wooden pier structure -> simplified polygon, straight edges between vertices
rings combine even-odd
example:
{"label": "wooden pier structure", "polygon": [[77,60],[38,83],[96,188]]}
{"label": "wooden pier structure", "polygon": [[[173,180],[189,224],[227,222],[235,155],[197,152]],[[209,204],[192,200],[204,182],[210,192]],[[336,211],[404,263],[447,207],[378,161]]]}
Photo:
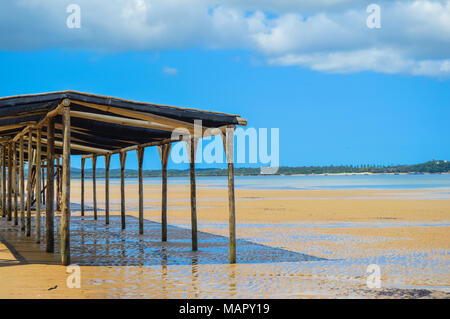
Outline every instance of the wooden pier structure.
{"label": "wooden pier structure", "polygon": [[[47,252],[54,253],[55,223],[55,208],[61,212],[60,242],[61,246],[61,263],[68,266],[71,262],[70,249],[70,229],[71,207],[70,202],[71,156],[81,156],[81,215],[85,217],[85,160],[91,158],[93,166],[93,218],[97,220],[98,213],[96,191],[96,165],[98,157],[105,157],[105,223],[109,224],[109,172],[111,156],[119,153],[121,169],[121,228],[126,229],[125,186],[125,168],[127,152],[136,151],[138,160],[139,192],[139,234],[144,234],[143,176],[144,148],[157,146],[162,164],[161,241],[167,241],[167,167],[172,143],[185,141],[190,161],[190,191],[192,250],[198,250],[195,160],[198,141],[202,138],[220,134],[223,139],[228,168],[229,236],[229,263],[236,263],[236,235],[234,177],[234,130],[237,125],[247,125],[246,120],[236,115],[141,102],[72,91],[50,93],[16,96],[0,98],[0,177],[1,216],[18,227],[29,237],[33,234],[37,244],[44,239]],[[32,210],[35,204],[35,228],[32,229]],[[45,223],[41,224],[41,216],[45,212]],[[45,234],[41,234],[41,230],[45,225]],[[25,179],[25,164],[27,170]]]}

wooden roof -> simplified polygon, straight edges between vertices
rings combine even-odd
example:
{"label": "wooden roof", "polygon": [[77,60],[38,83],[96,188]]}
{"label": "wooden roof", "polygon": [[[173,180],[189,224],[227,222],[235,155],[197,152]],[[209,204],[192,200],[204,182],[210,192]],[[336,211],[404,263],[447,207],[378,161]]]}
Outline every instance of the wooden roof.
{"label": "wooden roof", "polygon": [[223,128],[230,125],[246,125],[246,120],[236,115],[163,105],[139,102],[112,97],[71,91],[62,91],[49,93],[16,96],[0,98],[0,142],[15,140],[29,128],[42,127],[44,138],[46,130],[44,122],[49,112],[54,113],[55,123],[55,151],[58,155],[62,152],[62,132],[61,115],[57,109],[64,103],[70,103],[71,121],[71,153],[75,155],[114,153],[123,149],[139,145],[149,146],[163,143],[171,138],[173,129],[180,128],[193,132],[193,124],[195,120],[201,120],[204,129],[209,128]]}

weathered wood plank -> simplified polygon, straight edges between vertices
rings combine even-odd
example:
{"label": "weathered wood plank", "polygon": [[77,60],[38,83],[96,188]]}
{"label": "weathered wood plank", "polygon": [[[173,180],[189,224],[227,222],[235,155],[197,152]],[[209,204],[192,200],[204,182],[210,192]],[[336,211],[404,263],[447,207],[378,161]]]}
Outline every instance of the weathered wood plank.
{"label": "weathered wood plank", "polygon": [[64,127],[63,149],[62,172],[62,201],[61,224],[61,261],[63,265],[69,265],[70,263],[70,199],[70,152],[71,148],[70,141],[70,110],[68,106],[64,106],[62,113],[62,120]]}
{"label": "weathered wood plank", "polygon": [[36,214],[35,235],[36,243],[40,243],[41,233],[41,178],[42,180],[41,171],[41,162],[42,158],[41,153],[41,131],[40,127],[37,131],[37,135],[36,156]]}
{"label": "weathered wood plank", "polygon": [[[46,169],[46,164],[42,166],[42,178],[41,176],[42,182],[42,190],[45,190],[46,188],[45,179],[46,173],[45,175]],[[46,195],[44,192],[42,195],[42,204],[45,205],[46,205]]]}
{"label": "weathered wood plank", "polygon": [[144,233],[144,229],[143,225],[144,221],[144,217],[143,196],[143,164],[144,152],[144,148],[139,148],[135,151],[137,152],[138,165],[139,187],[139,234],[143,234]]}
{"label": "weathered wood plank", "polygon": [[58,155],[56,158],[56,211],[61,211],[61,183],[60,158]]}
{"label": "weathered wood plank", "polygon": [[12,219],[12,163],[13,159],[12,152],[12,143],[8,143],[8,176],[7,187],[8,191],[7,206],[7,221],[11,221]]}
{"label": "weathered wood plank", "polygon": [[121,223],[122,229],[126,229],[125,212],[125,181],[124,183],[125,175],[125,165],[127,153],[126,152],[122,152],[121,154],[120,152],[121,175]]}
{"label": "weathered wood plank", "polygon": [[2,153],[1,157],[2,163],[2,217],[6,217],[7,213],[6,204],[6,191],[7,187],[6,182],[6,167],[7,157],[6,159],[7,153],[7,149],[5,145],[2,145],[1,150],[2,148]]}
{"label": "weathered wood plank", "polygon": [[230,264],[236,263],[236,233],[235,210],[235,202],[234,179],[234,128],[230,127],[231,128],[227,128],[226,136],[222,135],[224,139],[226,158],[227,156],[228,170],[228,191],[229,213],[229,260]]}
{"label": "weathered wood plank", "polygon": [[109,172],[110,168],[111,154],[106,154],[105,157],[105,224],[108,225],[109,223],[110,208],[109,201]]}
{"label": "weathered wood plank", "polygon": [[162,188],[161,211],[161,223],[162,241],[165,242],[167,241],[167,166],[170,152],[171,144],[167,144],[158,146],[162,167]]}
{"label": "weathered wood plank", "polygon": [[46,251],[51,253],[54,252],[54,125],[55,121],[54,118],[49,118],[47,124],[47,188],[46,209]]}
{"label": "weathered wood plank", "polygon": [[17,193],[18,188],[17,181],[18,181],[17,170],[18,170],[17,163],[17,145],[14,141],[13,144],[13,163],[12,167],[13,171],[13,181],[12,185],[14,198],[14,225],[18,226],[18,191]]}
{"label": "weathered wood plank", "polygon": [[192,138],[187,142],[189,152],[190,164],[190,192],[191,214],[191,223],[192,245],[192,251],[198,251],[197,226],[197,218],[196,195],[196,191],[195,168],[195,162],[196,152],[198,143],[198,139]]}
{"label": "weathered wood plank", "polygon": [[96,185],[96,168],[97,156],[93,156],[95,157],[92,157],[92,164],[93,170],[92,170],[93,188],[93,202],[94,216],[94,220],[97,220],[97,204]]}
{"label": "weathered wood plank", "polygon": [[84,216],[85,212],[85,182],[84,184],[85,176],[85,158],[81,158],[81,216]]}
{"label": "weathered wood plank", "polygon": [[19,139],[19,146],[20,152],[19,157],[20,179],[20,206],[21,226],[21,230],[25,232],[25,203],[24,184],[25,180],[24,175],[24,140],[22,135]]}
{"label": "weathered wood plank", "polygon": [[27,170],[28,168],[27,177],[27,202],[26,223],[26,234],[27,236],[31,236],[31,219],[32,187],[32,165],[33,167],[32,158],[32,145],[32,133],[30,130],[28,133],[28,163]]}

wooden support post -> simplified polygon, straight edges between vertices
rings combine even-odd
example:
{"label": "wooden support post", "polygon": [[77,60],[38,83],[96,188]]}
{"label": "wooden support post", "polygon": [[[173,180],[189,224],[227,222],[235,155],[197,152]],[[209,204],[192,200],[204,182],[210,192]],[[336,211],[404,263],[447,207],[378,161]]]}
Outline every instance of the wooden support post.
{"label": "wooden support post", "polygon": [[46,196],[47,194],[46,203],[46,252],[54,252],[54,186],[54,127],[55,122],[54,118],[49,118],[47,125],[47,185],[46,190],[47,188]]}
{"label": "wooden support post", "polygon": [[3,198],[3,190],[4,186],[2,174],[3,174],[3,167],[4,163],[3,162],[3,145],[0,144],[0,201],[1,209],[2,211],[0,215],[3,217],[5,217],[4,211]]}
{"label": "wooden support post", "polygon": [[20,179],[20,202],[21,202],[20,206],[21,214],[20,212],[21,220],[21,230],[25,232],[25,207],[24,188],[24,184],[25,180],[24,175],[24,141],[23,136],[20,136],[19,141],[20,154],[19,157]]}
{"label": "wooden support post", "polygon": [[28,153],[27,186],[27,203],[26,224],[26,234],[27,236],[31,236],[31,214],[32,192],[32,164],[33,166],[32,159],[32,133],[30,130],[28,133]]}
{"label": "wooden support post", "polygon": [[97,220],[97,205],[96,186],[96,166],[97,156],[93,156],[92,159],[92,168],[93,188],[93,202],[94,216],[94,220]]}
{"label": "wooden support post", "polygon": [[[35,149],[32,149],[31,156],[32,162],[32,166],[31,185],[31,197],[32,205],[35,201],[35,188],[36,190],[35,184],[36,180],[35,179],[36,175],[35,168],[36,163],[35,162],[35,156],[36,154]],[[30,215],[30,230],[31,228],[31,213]]]}
{"label": "wooden support post", "polygon": [[60,167],[60,158],[59,155],[56,159],[56,201],[56,211],[61,211],[61,196],[60,192],[61,188],[61,184]]}
{"label": "wooden support post", "polygon": [[84,196],[85,192],[84,187],[85,187],[84,182],[85,173],[84,172],[85,162],[85,158],[82,157],[81,160],[81,216],[84,216],[85,207],[85,203]]}
{"label": "wooden support post", "polygon": [[[45,160],[45,165],[42,166],[42,190],[46,189],[46,169],[47,165]],[[46,205],[46,192],[44,191],[42,195],[42,204],[45,205]]]}
{"label": "wooden support post", "polygon": [[6,217],[6,211],[7,213],[6,204],[6,158],[7,150],[5,145],[3,145],[2,148],[2,217]]}
{"label": "wooden support post", "polygon": [[171,144],[167,144],[158,146],[159,153],[161,161],[162,167],[162,190],[161,211],[161,221],[162,241],[165,242],[167,241],[167,166],[170,152]]}
{"label": "wooden support post", "polygon": [[111,154],[106,154],[105,157],[105,224],[108,225],[109,223],[109,176],[110,162],[111,158]]}
{"label": "wooden support post", "polygon": [[17,181],[18,181],[17,174],[18,167],[17,166],[17,146],[15,142],[12,142],[13,148],[13,163],[12,167],[13,171],[13,183],[12,183],[14,199],[14,225],[18,225],[18,196],[17,192],[18,188]]}
{"label": "wooden support post", "polygon": [[126,225],[125,222],[125,185],[124,181],[125,175],[125,165],[127,153],[125,152],[121,152],[120,154],[121,174],[121,219],[122,229],[125,229]]}
{"label": "wooden support post", "polygon": [[12,152],[13,152],[12,147],[12,143],[9,143],[8,146],[8,182],[7,186],[8,190],[7,209],[7,220],[10,221],[12,220],[12,163],[13,159]]}
{"label": "wooden support post", "polygon": [[139,148],[135,151],[137,152],[138,165],[139,187],[139,234],[143,234],[144,230],[143,223],[144,223],[143,210],[144,210],[143,203],[143,168],[144,148]]}
{"label": "wooden support post", "polygon": [[36,157],[36,222],[35,226],[36,230],[35,232],[36,238],[36,243],[40,243],[41,231],[41,128],[37,128],[37,134]]}
{"label": "wooden support post", "polygon": [[222,135],[224,142],[225,150],[228,166],[228,191],[229,213],[229,249],[230,253],[229,258],[230,264],[236,263],[236,234],[235,211],[235,203],[234,180],[234,127],[228,127],[227,130],[226,136]]}
{"label": "wooden support post", "polygon": [[70,151],[71,153],[70,144],[70,138],[71,134],[70,127],[70,111],[69,106],[64,106],[62,112],[63,134],[63,149],[62,172],[62,200],[61,223],[61,261],[63,265],[70,265]]}
{"label": "wooden support post", "polygon": [[31,192],[32,194],[31,185],[32,185],[31,180],[31,175],[33,164],[33,162],[31,152],[32,143],[31,143],[33,136],[31,131],[28,131],[28,153],[27,186],[27,203],[26,230],[26,234],[27,236],[31,236],[31,205],[32,197]]}
{"label": "wooden support post", "polygon": [[62,207],[62,194],[63,190],[62,175],[63,175],[62,164],[61,165],[59,169],[59,179],[60,181],[59,186],[59,191],[58,189],[59,193],[60,203],[60,207]]}
{"label": "wooden support post", "polygon": [[198,139],[192,138],[187,142],[188,148],[190,155],[190,191],[191,213],[191,221],[192,243],[192,251],[198,251],[197,228],[197,217],[196,196],[196,192],[195,169],[195,157],[198,143]]}

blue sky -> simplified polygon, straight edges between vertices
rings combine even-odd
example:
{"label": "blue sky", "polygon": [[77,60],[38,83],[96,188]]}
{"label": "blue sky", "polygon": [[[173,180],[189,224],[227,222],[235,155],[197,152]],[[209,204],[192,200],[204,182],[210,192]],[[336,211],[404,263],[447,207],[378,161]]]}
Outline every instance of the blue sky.
{"label": "blue sky", "polygon": [[[70,89],[137,100],[239,114],[246,118],[251,128],[280,128],[280,165],[394,164],[423,162],[432,159],[450,159],[450,80],[446,72],[436,73],[435,64],[419,62],[415,72],[409,73],[397,66],[392,66],[392,72],[381,67],[341,70],[347,65],[343,61],[338,69],[322,69],[312,62],[308,65],[273,62],[274,54],[240,45],[225,45],[212,48],[202,44],[170,46],[111,49],[108,45],[99,48],[73,45],[60,40],[55,43],[32,48],[15,43],[8,47],[0,46],[0,96],[45,92]],[[156,149],[147,149],[144,169],[160,169],[160,164]],[[436,46],[427,61],[433,56],[445,66],[449,54]],[[127,167],[136,167],[135,153],[128,156]],[[79,158],[73,157],[73,166],[79,166]],[[112,165],[118,168],[118,158],[114,158]],[[169,168],[186,168],[179,166],[169,163]],[[425,54],[416,52],[412,56],[419,57]],[[104,167],[101,159],[98,166]]]}

